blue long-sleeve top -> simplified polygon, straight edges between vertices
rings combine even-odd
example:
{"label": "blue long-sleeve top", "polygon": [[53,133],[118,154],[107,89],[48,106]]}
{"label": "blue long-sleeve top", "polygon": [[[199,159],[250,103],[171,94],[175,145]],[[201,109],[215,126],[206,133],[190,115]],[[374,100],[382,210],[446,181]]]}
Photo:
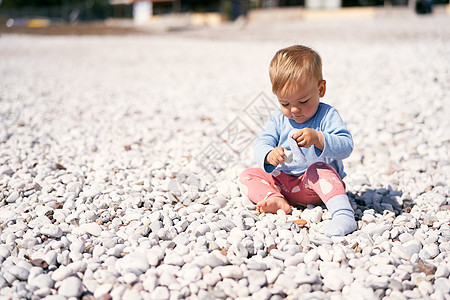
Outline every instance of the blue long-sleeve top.
{"label": "blue long-sleeve top", "polygon": [[[353,149],[353,140],[337,110],[333,107],[324,103],[320,103],[316,114],[309,120],[303,123],[298,123],[290,119],[283,115],[280,109],[272,114],[271,118],[269,119],[263,132],[259,135],[254,144],[254,151],[257,164],[267,173],[271,173],[277,170],[291,175],[298,176],[302,175],[306,170],[309,165],[315,162],[325,162],[331,165],[343,179],[346,175],[343,165],[342,160],[350,156]],[[301,129],[304,128],[310,128],[322,132],[324,139],[324,147],[322,151],[314,146],[301,149],[307,161],[303,163],[298,163],[294,161],[291,163],[281,163],[276,167],[270,164],[265,163],[265,159],[268,153],[274,148],[278,146],[286,149],[291,150],[288,142],[289,134],[293,129]]]}

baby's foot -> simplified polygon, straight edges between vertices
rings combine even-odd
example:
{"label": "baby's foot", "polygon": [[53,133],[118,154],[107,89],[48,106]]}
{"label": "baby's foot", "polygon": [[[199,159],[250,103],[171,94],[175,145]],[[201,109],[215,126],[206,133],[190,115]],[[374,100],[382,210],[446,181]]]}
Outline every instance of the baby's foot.
{"label": "baby's foot", "polygon": [[357,223],[354,217],[354,212],[350,204],[348,197],[344,194],[333,197],[327,201],[326,205],[328,209],[332,215],[332,220],[328,224],[325,229],[325,233],[328,237],[337,236],[344,236],[358,229]]}
{"label": "baby's foot", "polygon": [[332,219],[327,225],[325,229],[325,233],[328,237],[337,236],[344,236],[355,231],[358,228],[357,223],[354,218],[354,217],[349,214],[341,214],[339,215],[334,215]]}
{"label": "baby's foot", "polygon": [[285,199],[281,197],[271,197],[273,198],[266,199],[258,203],[257,204],[257,208],[256,208],[259,213],[276,213],[278,209],[281,209],[287,213],[287,214],[291,212],[291,207],[289,203],[287,203],[286,199]]}

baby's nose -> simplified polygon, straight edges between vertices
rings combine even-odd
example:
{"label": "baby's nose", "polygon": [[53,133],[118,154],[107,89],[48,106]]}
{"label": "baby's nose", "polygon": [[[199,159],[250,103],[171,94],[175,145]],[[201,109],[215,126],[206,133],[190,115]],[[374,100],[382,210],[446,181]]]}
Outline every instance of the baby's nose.
{"label": "baby's nose", "polygon": [[296,107],[294,106],[292,107],[291,108],[291,112],[294,113],[301,111]]}

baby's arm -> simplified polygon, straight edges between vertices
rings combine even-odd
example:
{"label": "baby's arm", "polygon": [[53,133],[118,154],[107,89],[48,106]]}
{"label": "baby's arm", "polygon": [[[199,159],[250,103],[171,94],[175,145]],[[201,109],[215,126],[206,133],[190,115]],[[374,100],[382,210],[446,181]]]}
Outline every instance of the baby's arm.
{"label": "baby's arm", "polygon": [[297,131],[292,135],[293,139],[297,142],[298,146],[306,148],[314,145],[317,150],[321,152],[316,154],[319,156],[339,160],[347,158],[351,153],[353,149],[353,141],[350,133],[346,127],[339,114],[335,108],[328,109],[324,116],[320,127],[316,130],[309,128],[304,128]]}
{"label": "baby's arm", "polygon": [[[270,173],[274,171],[279,162],[272,160],[272,156],[277,157],[277,161],[281,161],[278,156],[280,155],[275,155],[278,150],[274,152],[270,154],[274,149],[278,147],[280,136],[280,126],[279,122],[280,115],[282,116],[281,112],[275,112],[272,116],[268,121],[265,128],[261,133],[256,140],[254,144],[254,149],[256,161],[257,163],[265,172]],[[270,160],[269,157],[269,153],[270,155]]]}
{"label": "baby's arm", "polygon": [[340,116],[336,109],[332,107],[328,113],[325,121],[322,126],[322,133],[324,140],[324,148],[322,151],[322,156],[325,157],[340,160],[347,158],[351,153],[353,149],[353,140],[351,135]]}
{"label": "baby's arm", "polygon": [[298,146],[307,148],[313,145],[320,150],[323,151],[325,145],[324,142],[324,137],[322,133],[322,132],[309,128],[304,128],[299,130],[294,134],[292,138],[297,141]]}
{"label": "baby's arm", "polygon": [[285,149],[281,147],[276,147],[270,151],[267,155],[265,159],[265,163],[268,164],[270,164],[276,167],[278,164],[286,162],[285,161],[286,154],[284,153]]}

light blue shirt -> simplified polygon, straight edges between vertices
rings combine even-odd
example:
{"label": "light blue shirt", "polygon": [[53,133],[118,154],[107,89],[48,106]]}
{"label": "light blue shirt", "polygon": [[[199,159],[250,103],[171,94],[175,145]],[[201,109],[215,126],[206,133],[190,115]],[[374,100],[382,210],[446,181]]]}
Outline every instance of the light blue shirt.
{"label": "light blue shirt", "polygon": [[[303,123],[298,123],[284,116],[280,110],[275,112],[268,121],[264,130],[258,137],[254,144],[254,151],[257,164],[267,173],[272,173],[276,169],[287,174],[298,176],[302,175],[306,170],[308,166],[315,162],[325,162],[331,165],[343,179],[346,175],[343,165],[342,160],[350,156],[353,149],[353,140],[337,110],[333,107],[324,103],[319,103],[318,109],[315,115],[309,120]],[[314,146],[300,149],[306,157],[306,162],[300,163],[294,161],[291,163],[280,163],[277,167],[265,163],[265,159],[268,153],[274,148],[278,146],[290,150],[289,141],[289,132],[294,129],[299,130],[303,128],[310,128],[322,132],[324,139],[324,148],[322,152]]]}

